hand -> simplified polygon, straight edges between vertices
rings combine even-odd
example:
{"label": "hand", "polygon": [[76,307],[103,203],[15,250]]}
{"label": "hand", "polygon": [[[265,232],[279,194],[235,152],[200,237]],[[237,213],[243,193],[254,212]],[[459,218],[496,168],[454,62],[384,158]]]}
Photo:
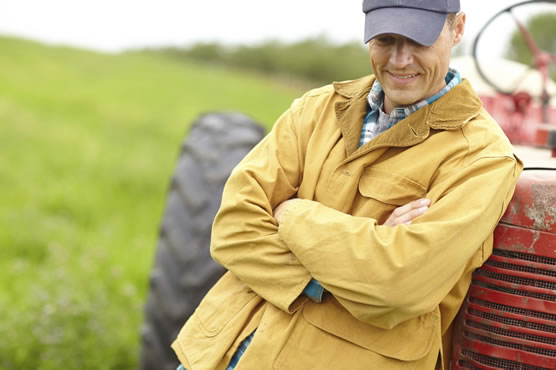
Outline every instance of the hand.
{"label": "hand", "polygon": [[430,203],[430,199],[419,199],[414,201],[410,202],[403,206],[396,208],[389,217],[383,225],[387,226],[392,227],[396,226],[400,224],[409,224],[417,217],[421,215],[427,211],[429,207]]}
{"label": "hand", "polygon": [[279,225],[286,209],[291,205],[297,201],[301,200],[297,198],[293,198],[285,201],[279,204],[273,211],[273,216],[277,222]]}

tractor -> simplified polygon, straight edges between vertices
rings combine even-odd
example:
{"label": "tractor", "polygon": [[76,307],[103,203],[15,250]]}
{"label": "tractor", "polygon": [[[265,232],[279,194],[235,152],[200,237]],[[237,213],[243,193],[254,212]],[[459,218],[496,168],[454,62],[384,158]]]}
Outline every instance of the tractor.
{"label": "tractor", "polygon": [[[549,77],[549,66],[556,63],[556,50],[551,50],[552,54],[539,48],[531,34],[518,18],[518,14],[536,6],[552,6],[552,12],[556,11],[556,1],[526,1],[505,8],[491,18],[480,31],[473,44],[473,60],[455,59],[453,66],[469,79],[478,92],[485,107],[500,124],[525,164],[525,170],[519,180],[511,203],[495,230],[493,255],[473,274],[471,286],[457,317],[453,334],[452,357],[452,369],[556,369],[556,85]],[[502,17],[510,18],[515,24],[532,55],[534,68],[511,61],[480,57],[481,42]],[[515,76],[512,83],[508,83],[509,76]],[[493,75],[505,77],[495,80]]]}

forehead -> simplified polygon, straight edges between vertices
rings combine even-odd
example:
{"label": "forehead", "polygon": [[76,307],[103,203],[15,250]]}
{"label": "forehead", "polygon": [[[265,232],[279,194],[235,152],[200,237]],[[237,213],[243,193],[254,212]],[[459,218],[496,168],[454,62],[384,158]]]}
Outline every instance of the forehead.
{"label": "forehead", "polygon": [[383,33],[385,34],[380,34],[370,40],[371,42],[377,40],[381,41],[385,40],[392,41],[397,41],[410,43],[419,46],[425,47],[427,46],[421,44],[414,40],[405,36],[393,33]]}
{"label": "forehead", "polygon": [[379,34],[369,41],[370,42],[377,39],[384,38],[392,38],[390,40],[407,42],[416,46],[421,46],[419,47],[427,48],[436,44],[438,44],[439,40],[449,37],[450,31],[450,27],[446,21],[440,33],[434,43],[429,46],[421,44],[414,40],[403,35],[394,33],[387,33]]}

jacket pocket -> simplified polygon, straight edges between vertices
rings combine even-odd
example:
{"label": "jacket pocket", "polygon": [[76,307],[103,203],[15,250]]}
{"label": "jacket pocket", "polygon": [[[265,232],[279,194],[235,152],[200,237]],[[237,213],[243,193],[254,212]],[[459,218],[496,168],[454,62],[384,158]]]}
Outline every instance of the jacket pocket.
{"label": "jacket pocket", "polygon": [[227,272],[213,287],[204,298],[193,315],[188,319],[172,345],[180,360],[189,364],[188,369],[213,369],[220,368],[223,360],[247,323],[263,300],[249,289],[231,272]]}
{"label": "jacket pocket", "polygon": [[407,177],[381,169],[373,167],[369,167],[364,172],[359,182],[359,192],[365,197],[372,198],[384,203],[395,205],[403,205],[409,202],[423,197],[427,193],[427,188],[423,185]]}
{"label": "jacket pocket", "polygon": [[200,303],[193,316],[197,319],[205,335],[209,337],[218,335],[227,324],[251,301],[257,297],[255,293],[230,272],[227,272],[211,289]]}
{"label": "jacket pocket", "polygon": [[404,361],[416,361],[426,356],[431,350],[432,344],[439,332],[440,315],[436,312],[431,312],[402,323],[391,329],[384,329],[359,321],[340,305],[336,299],[331,297],[320,305],[314,304],[305,305],[303,311],[303,317],[310,324],[322,330],[357,346],[389,358]]}

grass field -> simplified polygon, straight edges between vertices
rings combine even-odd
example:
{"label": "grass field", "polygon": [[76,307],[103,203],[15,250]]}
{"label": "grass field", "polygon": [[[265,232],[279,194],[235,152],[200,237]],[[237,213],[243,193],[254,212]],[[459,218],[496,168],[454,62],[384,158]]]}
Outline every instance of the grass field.
{"label": "grass field", "polygon": [[228,70],[178,62],[157,57],[138,54],[109,55],[74,49],[44,46],[33,42],[0,37],[0,149],[0,369],[135,369],[137,365],[142,310],[167,187],[179,148],[189,125],[200,113],[213,110],[233,110],[245,113],[269,126],[301,91],[287,88],[275,82]]}

